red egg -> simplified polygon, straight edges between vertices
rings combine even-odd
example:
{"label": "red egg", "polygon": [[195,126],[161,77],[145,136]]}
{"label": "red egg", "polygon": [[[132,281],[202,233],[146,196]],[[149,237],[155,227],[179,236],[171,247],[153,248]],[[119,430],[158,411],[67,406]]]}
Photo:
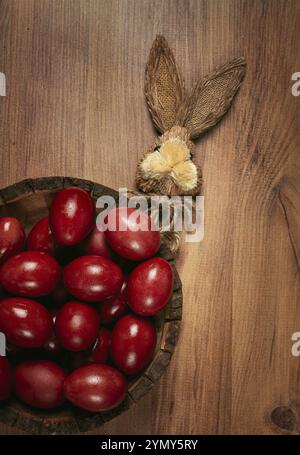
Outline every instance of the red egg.
{"label": "red egg", "polygon": [[127,282],[124,282],[122,288],[120,292],[117,296],[110,298],[101,302],[99,306],[100,308],[100,312],[101,322],[105,325],[110,325],[120,318],[124,314],[125,314],[128,308],[127,305]]}
{"label": "red egg", "polygon": [[128,304],[134,312],[142,316],[151,316],[157,313],[166,306],[172,294],[173,286],[173,270],[169,263],[165,260],[156,256],[144,262],[137,266],[130,274],[128,282]]}
{"label": "red egg", "polygon": [[23,296],[36,297],[44,296],[53,291],[58,284],[61,274],[61,270],[59,265],[55,259],[45,253],[37,251],[25,251],[8,259],[3,265],[0,271],[0,279],[3,287],[11,293]]}
{"label": "red egg", "polygon": [[120,207],[111,210],[104,220],[107,230],[105,231],[106,237],[112,249],[118,254],[124,258],[135,261],[139,261],[154,256],[160,248],[160,233],[156,230],[151,230],[151,220],[147,214],[133,208]]}
{"label": "red egg", "polygon": [[100,329],[96,343],[91,353],[88,358],[88,361],[94,363],[104,363],[108,360],[110,349],[111,337],[111,333],[107,329],[101,328],[103,329]]}
{"label": "red egg", "polygon": [[83,249],[86,256],[87,255],[96,255],[103,256],[109,258],[111,255],[111,251],[107,242],[105,235],[105,233],[99,230],[96,226],[91,233],[84,243]]}
{"label": "red egg", "polygon": [[119,405],[125,399],[127,388],[127,382],[123,375],[116,369],[104,364],[92,364],[79,368],[66,377],[64,388],[66,398],[75,405],[86,410],[93,412],[98,412],[107,411]]}
{"label": "red egg", "polygon": [[58,192],[54,198],[51,205],[49,220],[51,230],[57,242],[63,245],[74,245],[82,241],[90,232],[93,227],[95,211],[93,202],[89,194],[81,188],[73,187],[69,187]]}
{"label": "red egg", "polygon": [[4,217],[0,219],[0,263],[3,263],[5,260],[21,251],[24,245],[25,239],[25,233],[23,228],[20,222],[16,218],[10,217]]}
{"label": "red egg", "polygon": [[44,360],[42,361],[28,361],[18,365],[15,370],[15,391],[17,396],[24,402],[31,406],[42,409],[52,409],[61,405],[64,401],[63,387],[65,376],[63,369],[53,362]]}
{"label": "red egg", "polygon": [[91,302],[101,301],[106,298],[116,295],[120,290],[124,280],[121,269],[111,260],[101,256],[83,256],[74,260],[65,267],[64,272],[64,282],[66,287],[72,295],[80,300]]}
{"label": "red egg", "polygon": [[153,357],[156,345],[156,341],[157,337],[156,330],[153,324],[147,320],[129,314],[122,317],[116,324],[112,332],[111,345],[111,353],[113,361],[118,368],[128,375],[132,375],[137,373],[149,364]]}
{"label": "red egg", "polygon": [[85,350],[92,346],[96,339],[99,329],[99,316],[96,310],[88,305],[75,301],[68,302],[61,308],[56,317],[55,328],[55,332],[61,344],[65,349],[76,352]]}
{"label": "red egg", "polygon": [[18,297],[5,298],[0,303],[0,329],[6,336],[9,342],[16,346],[24,348],[35,348],[42,347],[50,337],[53,325],[50,315],[46,308],[36,301]]}
{"label": "red egg", "polygon": [[45,217],[36,223],[33,227],[28,235],[27,242],[27,246],[28,250],[39,251],[52,255],[56,252],[57,246],[52,234],[51,230],[49,226],[49,218]]}
{"label": "red egg", "polygon": [[9,398],[11,394],[13,386],[13,378],[12,369],[8,360],[6,357],[1,357],[0,355],[0,402]]}

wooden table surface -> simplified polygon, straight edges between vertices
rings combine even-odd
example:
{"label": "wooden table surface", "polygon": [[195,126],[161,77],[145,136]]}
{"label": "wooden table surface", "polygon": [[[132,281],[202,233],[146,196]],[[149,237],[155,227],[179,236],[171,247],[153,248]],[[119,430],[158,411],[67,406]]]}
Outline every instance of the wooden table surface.
{"label": "wooden table surface", "polygon": [[[202,243],[190,244],[183,243],[178,265],[184,288],[183,324],[179,342],[168,371],[150,393],[126,413],[99,429],[99,434],[181,434],[275,433],[278,428],[270,422],[270,411],[285,404],[297,413],[300,408],[300,358],[291,356],[292,334],[300,330],[300,283],[299,279],[300,245],[300,162],[299,136],[300,99],[291,95],[291,75],[300,69],[300,1],[215,0],[0,0],[0,69],[7,77],[7,97],[0,97],[0,144],[1,188],[29,176],[69,175],[90,179],[115,188],[133,186],[137,161],[155,137],[143,95],[144,70],[150,47],[157,32],[165,35],[174,51],[188,88],[215,67],[236,56],[245,55],[248,65],[246,78],[230,112],[223,121],[197,143],[197,163],[203,167],[205,206],[205,237]],[[22,433],[1,425],[0,434]]]}

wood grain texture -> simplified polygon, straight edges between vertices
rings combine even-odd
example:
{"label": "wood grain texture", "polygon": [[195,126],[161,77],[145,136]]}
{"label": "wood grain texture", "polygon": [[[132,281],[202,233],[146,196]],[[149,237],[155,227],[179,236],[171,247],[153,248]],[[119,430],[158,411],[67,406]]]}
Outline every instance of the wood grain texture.
{"label": "wood grain texture", "polygon": [[[200,244],[184,244],[177,264],[183,283],[184,300],[182,328],[179,341],[167,372],[156,387],[126,413],[101,427],[98,434],[199,434],[299,432],[300,360],[291,356],[291,334],[300,330],[299,279],[300,249],[300,174],[299,133],[300,101],[291,95],[291,75],[300,68],[299,1],[218,0],[76,0],[0,0],[0,70],[7,76],[7,96],[0,99],[1,187],[25,178],[53,175],[69,175],[93,180],[114,188],[133,185],[136,163],[155,137],[143,95],[144,69],[152,42],[157,33],[164,34],[173,50],[188,87],[214,68],[235,57],[245,55],[248,65],[246,78],[230,112],[222,121],[197,144],[196,162],[203,166],[205,207],[205,240]],[[0,426],[0,434],[20,433],[6,426]],[[271,416],[282,425],[286,430],[271,422]]]}

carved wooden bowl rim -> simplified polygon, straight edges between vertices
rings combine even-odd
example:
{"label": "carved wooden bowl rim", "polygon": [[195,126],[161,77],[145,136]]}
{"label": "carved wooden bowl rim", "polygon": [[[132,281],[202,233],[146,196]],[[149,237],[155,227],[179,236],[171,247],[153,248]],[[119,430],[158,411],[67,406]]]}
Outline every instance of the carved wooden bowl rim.
{"label": "carved wooden bowl rim", "polygon": [[[15,427],[32,434],[50,434],[77,433],[89,431],[99,427],[127,410],[149,392],[165,371],[171,359],[178,338],[182,315],[182,285],[172,257],[166,246],[162,245],[159,255],[169,261],[174,271],[174,288],[172,297],[163,315],[160,336],[155,356],[150,364],[141,375],[130,384],[126,398],[123,403],[112,411],[94,414],[79,410],[74,408],[68,403],[59,411],[48,413],[41,411],[33,410],[14,399],[0,405],[0,421],[11,427]],[[91,197],[96,199],[103,194],[113,196],[117,201],[118,193],[114,190],[97,183],[83,179],[68,177],[43,177],[23,180],[0,190],[0,216],[6,214],[10,204],[18,205],[18,202],[36,195],[42,195],[50,200],[51,194],[65,187],[76,186],[84,189],[90,193]]]}

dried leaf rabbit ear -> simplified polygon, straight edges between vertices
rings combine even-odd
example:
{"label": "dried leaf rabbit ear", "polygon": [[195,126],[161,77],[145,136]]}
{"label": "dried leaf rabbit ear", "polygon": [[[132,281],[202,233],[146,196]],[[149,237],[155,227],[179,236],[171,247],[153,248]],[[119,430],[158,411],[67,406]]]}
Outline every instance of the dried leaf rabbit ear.
{"label": "dried leaf rabbit ear", "polygon": [[153,122],[158,131],[163,133],[176,124],[177,117],[179,110],[182,106],[184,98],[184,89],[183,84],[172,52],[166,40],[163,36],[157,36],[152,46],[146,68],[145,79],[145,94]]}
{"label": "dried leaf rabbit ear", "polygon": [[246,71],[246,61],[242,58],[238,58],[224,65],[208,76],[203,80],[197,83],[187,103],[181,122],[188,130],[191,138],[195,139],[218,122],[230,107],[232,101],[240,86]]}

